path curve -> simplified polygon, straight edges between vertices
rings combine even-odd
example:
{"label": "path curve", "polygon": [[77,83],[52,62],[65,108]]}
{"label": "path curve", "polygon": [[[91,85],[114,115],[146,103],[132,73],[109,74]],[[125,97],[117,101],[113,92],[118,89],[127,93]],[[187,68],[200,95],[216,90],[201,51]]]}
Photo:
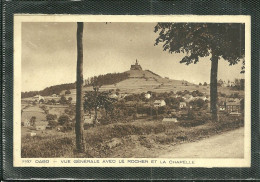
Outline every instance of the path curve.
{"label": "path curve", "polygon": [[166,153],[159,154],[158,158],[243,158],[244,156],[244,129],[243,127],[238,129],[220,134],[220,135],[215,136],[195,142],[191,143],[187,143],[173,146],[172,145]]}

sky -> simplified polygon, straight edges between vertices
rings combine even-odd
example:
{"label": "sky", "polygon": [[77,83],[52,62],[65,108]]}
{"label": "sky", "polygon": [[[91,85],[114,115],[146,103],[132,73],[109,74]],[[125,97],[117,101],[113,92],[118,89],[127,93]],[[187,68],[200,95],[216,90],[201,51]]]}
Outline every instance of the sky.
{"label": "sky", "polygon": [[[170,54],[162,49],[162,44],[154,46],[155,40],[159,34],[154,32],[155,23],[100,23],[84,23],[83,42],[84,55],[83,58],[83,70],[84,78],[108,73],[123,72],[129,70],[131,64],[135,63],[136,58],[144,70],[148,69],[163,77],[180,80],[186,80],[193,83],[205,82],[209,83],[210,77],[210,57],[201,58],[197,64],[186,65],[178,63],[185,54]],[[76,81],[76,67],[77,55],[76,38],[77,24],[68,22],[60,23],[44,23],[46,22],[36,23],[27,22],[22,24],[22,91],[30,91],[41,90],[49,86],[66,83],[71,83]],[[218,79],[233,81],[236,78],[243,78],[245,74],[240,74],[242,63],[230,67],[227,61],[220,59],[218,73]]]}

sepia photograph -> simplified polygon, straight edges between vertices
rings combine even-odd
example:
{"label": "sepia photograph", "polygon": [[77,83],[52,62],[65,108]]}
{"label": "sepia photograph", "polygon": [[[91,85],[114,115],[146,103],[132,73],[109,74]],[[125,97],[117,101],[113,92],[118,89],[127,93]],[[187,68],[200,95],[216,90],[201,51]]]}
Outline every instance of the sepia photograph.
{"label": "sepia photograph", "polygon": [[[250,166],[250,25],[250,18],[243,16],[228,16],[222,19],[218,16],[205,17],[175,16],[162,17],[158,16],[75,16],[73,20],[70,15],[57,17],[40,15],[30,16],[20,15],[16,17],[15,52],[15,98],[14,161],[17,166],[35,166],[42,167],[50,165],[54,167],[59,164],[69,166],[122,166],[134,167],[139,166],[171,167],[183,165],[192,167],[235,166]],[[211,163],[206,161],[214,159]]]}

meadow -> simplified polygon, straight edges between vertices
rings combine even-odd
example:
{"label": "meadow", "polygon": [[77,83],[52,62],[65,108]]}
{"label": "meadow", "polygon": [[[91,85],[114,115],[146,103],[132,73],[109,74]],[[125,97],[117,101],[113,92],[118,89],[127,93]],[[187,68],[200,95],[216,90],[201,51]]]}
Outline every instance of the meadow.
{"label": "meadow", "polygon": [[81,157],[87,158],[100,157],[104,158],[109,157],[154,157],[155,153],[153,151],[157,149],[165,147],[169,144],[173,145],[181,143],[196,141],[206,137],[219,134],[226,131],[233,130],[237,128],[242,127],[244,122],[242,118],[233,118],[222,117],[219,122],[213,122],[209,121],[196,124],[195,126],[182,124],[186,121],[175,123],[158,121],[138,120],[126,123],[115,123],[101,126],[91,127],[84,131],[84,135],[86,144],[86,148],[85,153],[78,153],[75,149],[75,135],[74,131],[63,133],[55,134],[56,130],[52,130],[52,135],[48,134],[49,131],[44,131],[42,135],[32,137],[25,135],[22,139],[22,157],[28,157],[33,158],[40,157],[44,158],[55,157],[59,158],[62,157]]}

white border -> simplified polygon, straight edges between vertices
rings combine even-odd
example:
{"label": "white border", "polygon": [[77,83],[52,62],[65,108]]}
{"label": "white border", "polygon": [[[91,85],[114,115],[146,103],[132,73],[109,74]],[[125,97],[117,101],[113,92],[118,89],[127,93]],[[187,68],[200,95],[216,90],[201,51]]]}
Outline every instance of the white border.
{"label": "white border", "polygon": [[[140,16],[134,15],[44,15],[36,14],[38,15],[26,14],[16,14],[14,17],[14,89],[13,97],[14,95],[13,114],[14,122],[13,139],[14,147],[13,145],[14,167],[205,167],[209,168],[214,167],[251,167],[251,16],[237,15],[208,16],[186,15],[144,15]],[[183,159],[177,158],[172,159],[146,158],[135,158],[138,160],[149,160],[148,164],[143,163],[133,164],[125,162],[124,164],[119,162],[123,160],[127,162],[128,158],[111,158],[111,160],[115,160],[115,163],[73,163],[76,158],[21,158],[21,52],[21,26],[22,22],[185,22],[232,23],[245,23],[245,61],[245,123],[244,130],[245,134],[244,141],[244,159],[216,158],[218,159],[188,158]],[[37,160],[49,160],[49,163],[36,163]],[[168,164],[162,164],[158,163],[161,160],[165,160]],[[98,160],[101,162],[103,159],[99,158],[91,158],[91,160]],[[62,163],[62,160],[70,160],[71,163]],[[170,161],[177,161],[181,163],[169,164]],[[24,160],[31,160],[31,163],[24,162]],[[157,160],[157,164],[152,162],[152,160]],[[80,161],[85,159],[79,158]],[[103,158],[106,160],[109,158]]]}

